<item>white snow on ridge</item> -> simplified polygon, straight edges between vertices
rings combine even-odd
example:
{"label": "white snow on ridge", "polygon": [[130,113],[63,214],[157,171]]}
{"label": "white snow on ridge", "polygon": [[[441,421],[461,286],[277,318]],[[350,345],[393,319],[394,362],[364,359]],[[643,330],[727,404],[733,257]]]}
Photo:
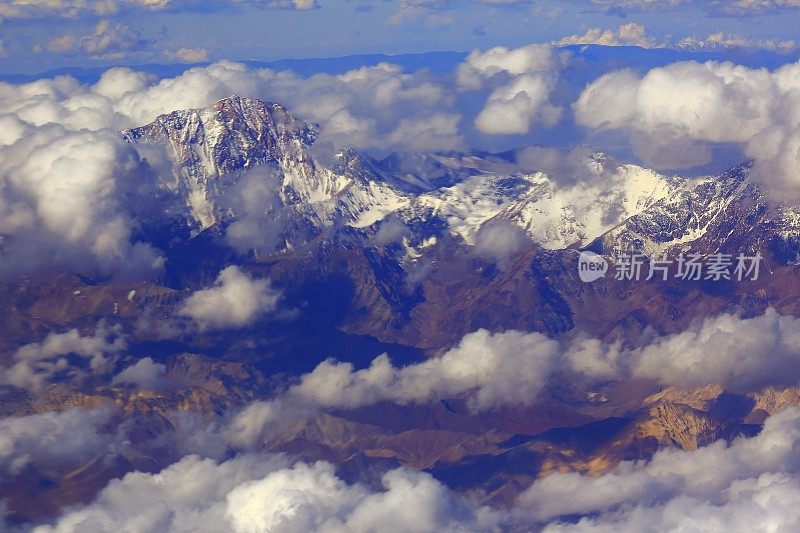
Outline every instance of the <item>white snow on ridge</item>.
{"label": "white snow on ridge", "polygon": [[447,221],[452,234],[460,236],[469,244],[474,244],[478,232],[483,225],[492,221],[509,220],[525,230],[533,240],[548,249],[562,249],[574,244],[585,245],[667,196],[680,185],[676,180],[634,165],[621,165],[612,173],[599,176],[596,181],[583,181],[566,186],[561,186],[542,173],[514,177],[488,174],[474,176],[457,185],[422,195],[415,199],[405,218],[427,211],[429,216],[437,216]]}

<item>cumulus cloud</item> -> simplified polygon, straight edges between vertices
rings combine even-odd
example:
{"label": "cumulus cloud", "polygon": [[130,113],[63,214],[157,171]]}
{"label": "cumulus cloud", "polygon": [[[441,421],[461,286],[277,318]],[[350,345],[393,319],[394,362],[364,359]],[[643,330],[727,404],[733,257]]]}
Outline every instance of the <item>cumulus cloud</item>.
{"label": "cumulus cloud", "polygon": [[493,135],[526,133],[535,127],[550,127],[560,120],[563,109],[551,102],[551,95],[558,81],[560,59],[550,45],[530,45],[515,49],[496,47],[486,51],[474,50],[457,69],[457,83],[462,90],[475,90],[488,87],[491,91],[484,107],[475,120],[475,126],[481,132]]}
{"label": "cumulus cloud", "polygon": [[280,292],[273,289],[269,280],[261,280],[252,278],[235,266],[229,266],[220,272],[215,282],[211,287],[194,292],[184,302],[178,312],[182,316],[190,318],[201,331],[219,329],[240,328],[251,324],[262,315],[275,311],[281,296]]}
{"label": "cumulus cloud", "polygon": [[174,51],[165,51],[163,55],[169,59],[177,60],[188,63],[198,63],[207,61],[209,57],[209,53],[207,49],[203,48],[181,48]]}
{"label": "cumulus cloud", "polygon": [[103,60],[116,60],[141,52],[151,43],[142,38],[141,34],[126,23],[112,23],[105,20],[98,23],[93,33],[82,37],[77,37],[72,34],[67,34],[54,38],[48,43],[47,48],[50,52],[61,54],[74,54],[79,51],[84,53],[94,59]]}
{"label": "cumulus cloud", "polygon": [[442,355],[423,362],[402,367],[394,366],[386,354],[376,358],[369,367],[357,371],[352,364],[330,360],[323,362],[274,400],[255,402],[239,413],[220,433],[235,447],[249,447],[263,435],[325,409],[351,409],[386,401],[402,404],[423,403],[442,398],[464,397],[473,411],[486,411],[504,405],[534,405],[551,381],[571,382],[587,387],[635,379],[651,380],[664,386],[693,387],[716,384],[738,392],[757,391],[769,386],[792,386],[800,382],[800,320],[770,310],[762,316],[747,319],[725,314],[696,323],[684,332],[662,336],[651,336],[641,347],[629,348],[581,334],[551,339],[542,334],[513,331],[493,334],[483,330],[466,335],[459,344]]}
{"label": "cumulus cloud", "polygon": [[504,405],[531,405],[537,402],[541,393],[558,364],[559,343],[541,334],[512,331],[494,334],[481,330],[464,337],[459,344],[439,357],[403,367],[395,367],[386,354],[376,358],[366,369],[356,370],[352,364],[328,360],[317,366],[312,372],[302,376],[298,383],[273,400],[255,402],[236,415],[220,432],[221,437],[235,447],[250,447],[264,434],[268,434],[292,422],[329,408],[355,408],[385,401],[406,404],[422,403],[443,398],[462,396],[468,397],[468,406],[475,411],[485,411]]}
{"label": "cumulus cloud", "polygon": [[729,314],[710,318],[681,333],[657,339],[636,352],[632,367],[634,376],[655,379],[668,384],[691,387],[710,383],[723,383],[726,387],[737,390],[754,390],[769,385],[795,385],[800,377],[800,320],[790,316],[782,316],[770,308],[763,316],[745,320]]}
{"label": "cumulus cloud", "polygon": [[482,330],[465,336],[459,345],[441,356],[419,364],[400,368],[393,367],[386,356],[379,357],[368,369],[356,371],[350,365],[328,361],[303,378],[289,393],[327,406],[354,407],[386,400],[405,403],[474,392],[470,405],[476,409],[487,409],[507,403],[529,405],[536,402],[549,377],[557,373],[572,372],[597,380],[652,379],[664,385],[687,387],[720,384],[732,390],[753,391],[768,386],[786,386],[796,384],[800,379],[800,319],[780,315],[770,308],[764,315],[748,319],[728,314],[706,319],[677,334],[653,337],[641,347],[624,349],[617,343],[607,343],[580,335],[554,340],[537,333],[510,332],[491,334]]}
{"label": "cumulus cloud", "polygon": [[[158,115],[176,110],[204,107],[233,94],[283,102],[301,117],[321,124],[320,146],[349,146],[382,150],[451,150],[464,145],[458,127],[461,116],[453,112],[454,96],[424,72],[409,74],[390,64],[361,68],[339,75],[317,75],[306,79],[289,72],[247,68],[239,63],[221,62],[205,68],[194,68],[177,77],[160,80],[151,75],[124,68],[109,69],[95,85],[83,85],[69,75],[20,85],[0,83],[0,226],[5,257],[0,271],[31,272],[42,266],[65,267],[87,274],[150,276],[164,266],[157,252],[145,243],[132,242],[141,212],[135,201],[159,188],[158,171],[166,162],[166,155],[125,143],[116,130],[146,124]],[[51,46],[68,48],[79,46],[78,41],[66,39]],[[100,43],[94,51],[111,50]]]}
{"label": "cumulus cloud", "polygon": [[582,35],[575,35],[564,37],[553,44],[559,45],[592,44],[608,46],[636,46],[644,48],[651,48],[656,46],[655,40],[646,35],[646,29],[643,25],[636,23],[627,23],[622,25],[615,31],[611,29],[591,28]]}
{"label": "cumulus cloud", "polygon": [[800,352],[796,344],[800,338],[800,320],[790,316],[782,316],[770,308],[766,313],[758,317],[743,319],[735,315],[725,314],[697,322],[681,333],[652,338],[642,346],[634,349],[623,349],[617,344],[603,343],[596,339],[572,339],[564,352],[571,369],[580,374],[598,379],[621,380],[632,378],[650,379],[667,386],[694,387],[719,383],[728,389],[743,392],[759,390],[768,386],[791,386],[800,381]]}
{"label": "cumulus cloud", "polygon": [[388,21],[390,25],[398,25],[424,16],[433,17],[441,16],[441,13],[436,12],[452,7],[451,0],[401,0],[397,10]]}
{"label": "cumulus cloud", "polygon": [[[727,446],[722,440],[695,451],[662,450],[646,463],[624,462],[608,472],[594,477],[573,473],[555,473],[536,482],[519,497],[518,506],[522,513],[539,523],[551,523],[546,531],[697,530],[761,530],[766,523],[778,524],[788,530],[796,528],[800,521],[796,505],[800,498],[798,451],[800,444],[800,411],[793,408],[771,416],[758,436],[749,439],[741,438]],[[589,516],[574,524],[558,523],[558,517]]]}
{"label": "cumulus cloud", "polygon": [[797,138],[797,125],[800,121],[800,94],[797,81],[800,77],[800,63],[790,64],[772,72],[762,69],[752,69],[727,63],[679,62],[651,70],[642,76],[631,71],[618,71],[603,76],[589,85],[580,96],[574,107],[577,122],[596,131],[619,130],[632,135],[637,153],[650,164],[660,167],[690,167],[710,162],[710,145],[725,143],[738,144],[748,155],[758,159],[752,177],[765,185],[776,199],[797,199],[797,167],[800,155],[792,147],[800,144]]}
{"label": "cumulus cloud", "polygon": [[100,492],[93,504],[68,512],[53,525],[38,528],[39,532],[69,532],[79,530],[133,529],[144,532],[169,531],[217,531],[230,530],[231,526],[226,516],[227,503],[226,497],[233,489],[247,481],[260,478],[286,466],[286,461],[278,456],[265,458],[252,455],[245,455],[217,465],[213,460],[190,456],[156,474],[135,472],[113,481]]}
{"label": "cumulus cloud", "polygon": [[[149,531],[356,531],[491,531],[539,528],[549,531],[687,530],[758,529],[767,522],[795,528],[800,519],[796,504],[800,499],[798,448],[800,444],[800,410],[791,407],[768,418],[759,436],[738,439],[729,444],[720,441],[696,450],[664,449],[647,462],[625,462],[598,476],[556,472],[536,481],[518,497],[513,508],[500,513],[465,501],[427,474],[403,468],[392,470],[383,475],[381,489],[348,483],[337,477],[333,466],[325,462],[292,464],[285,456],[245,453],[222,462],[191,455],[156,474],[135,472],[108,484],[90,504],[71,508],[50,525],[38,526],[38,533],[102,529]],[[87,441],[76,432],[73,448],[78,449]]]}
{"label": "cumulus cloud", "polygon": [[[102,374],[110,371],[117,355],[126,348],[127,344],[119,329],[100,324],[93,335],[82,336],[76,328],[63,333],[50,333],[43,341],[26,345],[15,352],[13,356],[14,363],[6,368],[0,366],[0,384],[36,391],[57,377],[62,381],[84,377],[93,374]],[[84,369],[79,366],[70,364],[69,357],[78,357],[88,362],[88,369]]]}
{"label": "cumulus cloud", "polygon": [[[699,322],[680,334],[649,337],[642,347],[630,348],[579,335],[553,339],[537,333],[510,332],[491,334],[483,330],[466,336],[459,345],[436,358],[402,367],[394,366],[385,354],[360,371],[350,364],[325,361],[273,400],[252,403],[223,425],[202,431],[205,438],[238,449],[249,449],[288,423],[326,409],[349,409],[385,401],[407,404],[457,396],[466,397],[472,410],[489,410],[505,404],[534,404],[553,376],[606,382],[635,378],[656,380],[660,384],[690,387],[717,382],[734,390],[750,391],[769,385],[793,384],[800,380],[800,319],[784,317],[771,310],[762,316],[748,319],[725,315]],[[420,515],[433,529],[498,527],[497,517],[485,510],[469,510],[428,476],[401,470],[386,475],[383,492],[341,482],[327,464],[289,466],[284,459],[253,460],[246,454],[222,464],[190,456],[159,474],[134,473],[110,484],[91,505],[68,512],[53,526],[57,532],[101,522],[122,529],[132,520],[144,520],[143,529],[171,530],[178,522],[200,532],[204,523],[211,529],[261,530],[279,527],[318,530],[370,531],[392,522],[413,530]],[[514,511],[506,515],[524,524],[535,523],[555,530],[625,528],[639,529],[640,520],[650,519],[659,524],[706,524],[704,514],[671,511],[698,508],[720,517],[740,506],[755,512],[753,520],[780,515],[791,506],[766,506],[764,498],[781,498],[784,490],[794,490],[792,479],[799,473],[800,411],[789,410],[770,417],[759,437],[738,440],[729,446],[721,441],[696,451],[664,450],[647,463],[623,463],[602,476],[589,477],[574,473],[556,473],[538,481],[520,496]],[[123,381],[134,382],[163,375],[160,366],[147,359],[136,364]],[[560,517],[590,516],[574,525],[559,523]],[[403,506],[412,493],[421,496],[420,504]],[[395,514],[413,507],[415,514]]]}
{"label": "cumulus cloud", "polygon": [[322,125],[321,142],[331,141],[335,144],[382,150],[453,150],[463,147],[463,141],[457,127],[461,116],[453,110],[455,99],[444,86],[433,81],[426,72],[405,73],[398,67],[385,62],[372,67],[363,67],[338,76],[316,75],[302,81],[288,73],[264,73],[271,93],[300,116]]}
{"label": "cumulus cloud", "polygon": [[372,490],[360,484],[349,485],[336,476],[332,465],[322,462],[313,464],[297,463],[291,467],[284,457],[246,454],[219,464],[196,456],[189,456],[157,474],[133,473],[110,483],[91,504],[68,512],[52,525],[37,528],[37,533],[74,531],[77,527],[83,530],[133,529],[143,532],[192,530],[200,532],[233,531],[240,533],[263,531],[286,532],[302,531],[337,532],[360,532],[394,530],[428,532],[483,530],[492,520],[491,513],[484,509],[473,510],[428,474],[399,469],[388,472],[382,479],[383,490]]}
{"label": "cumulus cloud", "polygon": [[[794,527],[800,520],[796,505],[800,498],[798,448],[800,444],[800,409],[790,408],[769,417],[758,437],[740,438],[727,445],[723,440],[696,450],[664,449],[647,462],[624,462],[599,476],[557,472],[536,481],[518,497],[513,508],[501,513],[467,503],[429,475],[402,468],[389,471],[382,477],[382,489],[343,482],[329,463],[290,463],[286,457],[245,453],[222,462],[191,455],[156,474],[135,472],[108,484],[90,504],[72,508],[52,524],[38,527],[37,532],[135,528],[139,531],[379,531],[398,528],[407,531],[489,531],[542,528],[546,531],[596,531],[736,528],[743,525],[756,529],[767,521]],[[29,443],[39,461],[58,461],[62,449],[32,440],[41,425],[47,431],[59,431],[49,420],[27,425],[36,429],[12,432],[12,440]],[[73,430],[69,446],[90,456],[109,445],[101,439],[90,440]]]}
{"label": "cumulus cloud", "polygon": [[35,463],[39,468],[56,466],[68,462],[73,463],[88,459],[96,455],[112,451],[116,445],[113,436],[98,429],[110,419],[114,412],[104,408],[87,410],[80,408],[74,408],[61,413],[53,412],[24,416],[0,418],[0,473],[12,476],[18,474],[27,464]]}
{"label": "cumulus cloud", "polygon": [[324,362],[304,378],[289,392],[328,407],[356,407],[386,400],[402,403],[423,402],[435,398],[459,395],[475,390],[469,404],[475,409],[482,410],[510,403],[532,404],[536,401],[554,365],[558,344],[542,335],[511,332],[492,334],[483,330],[464,336],[459,345],[440,356],[421,363],[400,368],[393,367],[386,356],[378,357],[367,369],[355,371],[350,363]]}
{"label": "cumulus cloud", "polygon": [[94,33],[80,39],[79,44],[82,51],[94,58],[103,60],[120,59],[134,52],[140,51],[148,45],[148,41],[144,40],[139,32],[132,29],[127,23],[117,23],[113,24],[108,21],[101,21],[96,27]]}
{"label": "cumulus cloud", "polygon": [[386,63],[357,69],[338,75],[319,74],[305,79],[289,71],[280,72],[267,69],[249,69],[241,64],[223,61],[207,67],[191,69],[178,77],[159,80],[128,69],[110,69],[96,85],[84,86],[68,76],[21,85],[0,84],[0,103],[20,120],[37,125],[56,122],[70,129],[128,128],[150,123],[157,115],[180,109],[202,108],[233,94],[279,102],[307,121],[319,123],[321,127],[320,143],[384,150],[450,150],[464,146],[457,127],[461,115],[453,111],[455,99],[445,86],[434,81],[427,72],[404,73],[400,67]]}
{"label": "cumulus cloud", "polygon": [[112,381],[112,385],[133,385],[140,389],[149,390],[156,390],[173,387],[174,382],[167,377],[167,369],[165,365],[159,363],[155,363],[151,357],[146,357],[136,362],[135,364],[126,368],[114,377]]}
{"label": "cumulus cloud", "polygon": [[321,134],[318,143],[384,150],[452,150],[463,146],[463,141],[456,127],[461,116],[453,111],[455,100],[442,84],[434,82],[426,72],[404,73],[401,68],[387,63],[356,69],[340,75],[319,74],[304,79],[289,71],[279,72],[266,69],[248,69],[242,65],[228,62],[221,62],[206,68],[193,69],[175,79],[166,79],[148,89],[130,94],[115,106],[122,112],[133,118],[133,126],[147,123],[157,115],[178,109],[203,107],[232,94],[280,102],[302,119],[320,124]]}
{"label": "cumulus cloud", "polygon": [[[91,273],[125,273],[138,276],[159,271],[163,261],[149,245],[130,241],[135,225],[129,200],[142,187],[151,182],[150,170],[131,146],[124,142],[115,131],[69,131],[60,126],[50,125],[34,128],[12,116],[4,119],[13,126],[7,144],[0,147],[0,229],[5,257],[0,268],[2,272],[36,271],[41,265],[69,267]],[[45,109],[29,109],[30,118]]]}

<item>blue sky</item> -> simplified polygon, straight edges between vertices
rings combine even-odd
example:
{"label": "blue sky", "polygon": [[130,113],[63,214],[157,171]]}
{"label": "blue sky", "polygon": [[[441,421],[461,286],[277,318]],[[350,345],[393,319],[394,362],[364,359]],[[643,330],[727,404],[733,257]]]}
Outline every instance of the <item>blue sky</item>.
{"label": "blue sky", "polygon": [[[689,0],[556,0],[537,2],[506,0],[421,0],[397,1],[375,0],[260,0],[233,2],[206,2],[162,0],[160,10],[145,6],[160,3],[152,0],[60,1],[28,0],[0,1],[1,74],[30,73],[65,66],[92,66],[228,59],[253,59],[268,60],[292,57],[327,57],[367,53],[401,53],[440,50],[467,50],[497,45],[516,46],[529,43],[555,41],[568,36],[581,36],[591,29],[616,30],[623,24],[636,23],[643,27],[652,46],[673,45],[688,36],[700,41],[719,32],[736,42],[761,43],[795,40],[800,21],[800,3],[796,0],[742,0],[696,2]],[[76,9],[74,5],[87,5],[88,9]]]}

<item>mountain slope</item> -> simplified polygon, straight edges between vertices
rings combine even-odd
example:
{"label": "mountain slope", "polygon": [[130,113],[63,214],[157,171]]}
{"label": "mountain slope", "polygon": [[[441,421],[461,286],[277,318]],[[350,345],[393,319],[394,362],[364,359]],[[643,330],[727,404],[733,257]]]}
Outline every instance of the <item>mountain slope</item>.
{"label": "mountain slope", "polygon": [[[405,199],[392,188],[374,179],[374,175],[364,171],[365,165],[348,152],[339,153],[335,170],[320,165],[312,152],[312,146],[318,134],[318,128],[295,117],[279,104],[234,96],[219,101],[207,108],[174,112],[160,117],[150,124],[122,132],[130,143],[165,144],[173,162],[173,182],[164,184],[177,193],[201,230],[217,222],[245,212],[248,207],[244,201],[224,198],[240,183],[243,173],[260,171],[259,178],[268,189],[262,206],[252,206],[255,211],[288,208],[297,212],[318,227],[330,226],[337,222],[360,224],[369,223],[376,215],[368,214],[374,209],[380,212],[388,205],[401,206]],[[240,190],[232,194],[249,195],[254,191]]]}

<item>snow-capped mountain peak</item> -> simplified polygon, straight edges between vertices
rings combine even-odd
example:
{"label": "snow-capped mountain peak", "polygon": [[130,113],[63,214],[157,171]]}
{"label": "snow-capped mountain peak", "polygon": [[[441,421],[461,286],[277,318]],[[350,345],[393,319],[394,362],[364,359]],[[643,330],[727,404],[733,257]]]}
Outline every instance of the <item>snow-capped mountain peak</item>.
{"label": "snow-capped mountain peak", "polygon": [[255,99],[233,96],[219,101],[206,108],[177,111],[160,116],[150,124],[124,131],[125,138],[133,143],[156,143],[165,145],[174,163],[174,184],[169,184],[185,202],[200,229],[207,228],[219,220],[225,210],[219,201],[224,192],[236,184],[244,172],[260,167],[279,177],[275,192],[278,206],[294,206],[310,214],[316,224],[329,225],[336,211],[346,211],[345,221],[357,224],[362,214],[381,204],[401,201],[387,185],[371,181],[374,177],[363,164],[337,165],[333,170],[318,163],[310,149],[319,134],[318,126],[307,123],[296,117],[279,104]]}

